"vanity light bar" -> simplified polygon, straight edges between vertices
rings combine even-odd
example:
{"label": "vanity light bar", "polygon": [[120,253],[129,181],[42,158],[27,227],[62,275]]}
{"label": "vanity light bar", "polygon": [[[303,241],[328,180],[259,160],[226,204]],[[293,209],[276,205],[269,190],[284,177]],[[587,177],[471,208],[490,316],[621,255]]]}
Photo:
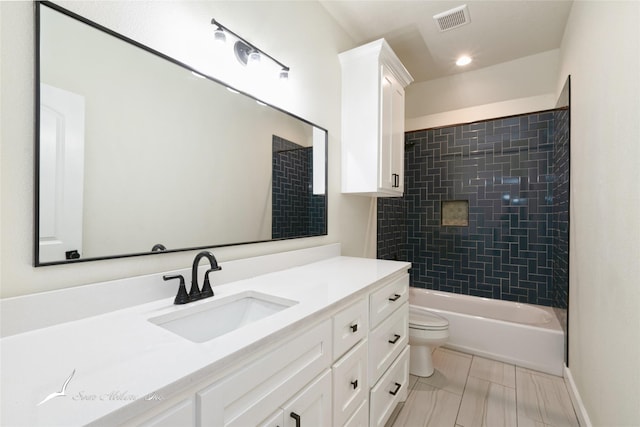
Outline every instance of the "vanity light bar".
{"label": "vanity light bar", "polygon": [[[237,34],[213,18],[210,23],[217,27],[215,31],[215,40],[219,42],[226,42],[226,37],[225,32],[234,36],[238,41],[235,48],[238,61],[247,66],[248,61],[253,55],[258,54],[259,56],[254,56],[258,61],[260,56],[265,56],[276,64],[281,67],[279,75],[281,79],[287,79],[289,74],[290,68]],[[238,55],[239,50],[244,55]],[[241,42],[241,46],[237,44]],[[243,57],[247,55],[247,59]]]}

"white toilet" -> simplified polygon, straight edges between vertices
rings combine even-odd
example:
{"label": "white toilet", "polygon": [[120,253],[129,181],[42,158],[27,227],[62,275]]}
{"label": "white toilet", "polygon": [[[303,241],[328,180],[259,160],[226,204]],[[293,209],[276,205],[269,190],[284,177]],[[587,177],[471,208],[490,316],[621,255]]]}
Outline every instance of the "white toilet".
{"label": "white toilet", "polygon": [[418,306],[414,306],[410,305],[409,312],[409,333],[410,355],[410,374],[421,377],[428,377],[432,375],[434,371],[432,356],[432,352],[447,341],[449,337],[449,324],[448,320],[436,314]]}

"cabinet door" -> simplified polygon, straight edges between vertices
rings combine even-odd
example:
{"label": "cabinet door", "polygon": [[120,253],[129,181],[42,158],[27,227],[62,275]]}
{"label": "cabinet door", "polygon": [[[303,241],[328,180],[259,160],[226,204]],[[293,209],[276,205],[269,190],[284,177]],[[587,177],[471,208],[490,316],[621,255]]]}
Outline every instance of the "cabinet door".
{"label": "cabinet door", "polygon": [[284,425],[284,413],[282,409],[279,409],[270,416],[263,422],[258,425],[260,427],[283,427]]}
{"label": "cabinet door", "polygon": [[367,364],[368,360],[367,352],[368,346],[368,342],[364,340],[351,350],[342,358],[333,365],[332,373],[333,375],[333,426],[342,426],[368,396]]}
{"label": "cabinet door", "polygon": [[272,415],[284,402],[330,366],[332,351],[332,331],[331,318],[323,322],[292,339],[283,343],[277,348],[265,354],[261,358],[243,366],[227,377],[196,393],[197,408],[200,426],[226,426],[241,427],[258,425]]}
{"label": "cabinet door", "polygon": [[333,318],[333,359],[337,360],[360,340],[366,337],[368,326],[368,307],[366,298],[362,298],[355,303],[336,314]]}
{"label": "cabinet door", "polygon": [[369,360],[368,364],[369,378],[369,383],[374,384],[393,362],[401,351],[408,345],[408,303],[405,303],[400,307],[369,334]]}
{"label": "cabinet door", "polygon": [[391,93],[392,99],[392,119],[391,164],[392,182],[394,190],[401,196],[404,190],[404,143],[405,137],[404,132],[405,110],[405,100],[403,87],[394,79]]}
{"label": "cabinet door", "polygon": [[404,158],[404,90],[387,67],[382,64],[381,71],[380,127],[379,168],[379,185],[380,189],[396,193],[401,196],[403,192]]}
{"label": "cabinet door", "polygon": [[315,426],[322,427],[332,425],[331,412],[331,371],[328,370],[300,392],[283,407],[286,427],[308,427]]}
{"label": "cabinet door", "polygon": [[409,363],[409,345],[402,352],[378,382],[371,390],[370,395],[370,427],[380,427],[384,426],[390,417],[397,404],[406,400],[408,395]]}
{"label": "cabinet door", "polygon": [[369,401],[365,400],[356,411],[349,420],[345,423],[343,427],[369,427],[369,407],[368,402]]}
{"label": "cabinet door", "polygon": [[193,398],[189,398],[173,406],[140,425],[144,427],[158,427],[191,426],[195,425],[195,407]]}

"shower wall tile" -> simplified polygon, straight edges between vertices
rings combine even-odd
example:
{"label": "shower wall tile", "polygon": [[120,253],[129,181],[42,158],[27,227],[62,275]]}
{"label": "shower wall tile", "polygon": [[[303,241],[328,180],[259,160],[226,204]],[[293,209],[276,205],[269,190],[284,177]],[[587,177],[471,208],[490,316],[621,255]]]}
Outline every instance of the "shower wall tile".
{"label": "shower wall tile", "polygon": [[[553,167],[557,156],[553,149],[555,111],[549,111],[470,124],[405,133],[405,196],[399,199],[378,199],[378,258],[401,259],[412,263],[411,286],[492,298],[552,306],[560,298],[554,288],[554,237],[562,224],[554,221],[554,192],[562,190]],[[469,200],[469,226],[441,226],[441,201]]]}
{"label": "shower wall tile", "polygon": [[570,169],[569,132],[569,110],[565,109],[554,112],[554,136],[554,156],[553,165],[556,178],[553,188],[553,236],[554,240],[553,253],[553,268],[554,306],[565,310],[568,306],[569,268],[569,173]]}
{"label": "shower wall tile", "polygon": [[403,198],[378,198],[377,203],[378,214],[377,219],[377,258],[382,259],[395,260],[406,259],[406,254],[404,251],[404,242],[406,241],[405,202]]}

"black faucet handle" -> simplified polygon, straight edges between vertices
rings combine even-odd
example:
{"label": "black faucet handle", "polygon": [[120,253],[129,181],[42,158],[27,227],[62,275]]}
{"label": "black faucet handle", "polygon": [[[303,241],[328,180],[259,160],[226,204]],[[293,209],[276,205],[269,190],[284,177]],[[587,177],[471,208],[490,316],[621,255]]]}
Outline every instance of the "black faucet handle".
{"label": "black faucet handle", "polygon": [[181,280],[180,281],[178,292],[174,300],[174,304],[179,305],[188,303],[190,300],[189,296],[186,290],[185,281],[183,275],[164,275],[163,278],[166,281],[177,279]]}
{"label": "black faucet handle", "polygon": [[209,278],[209,273],[216,271],[221,270],[221,266],[216,268],[212,268],[206,271],[205,273],[205,277],[201,292],[201,298],[205,298],[209,297],[214,296],[214,293],[211,287],[210,281]]}

